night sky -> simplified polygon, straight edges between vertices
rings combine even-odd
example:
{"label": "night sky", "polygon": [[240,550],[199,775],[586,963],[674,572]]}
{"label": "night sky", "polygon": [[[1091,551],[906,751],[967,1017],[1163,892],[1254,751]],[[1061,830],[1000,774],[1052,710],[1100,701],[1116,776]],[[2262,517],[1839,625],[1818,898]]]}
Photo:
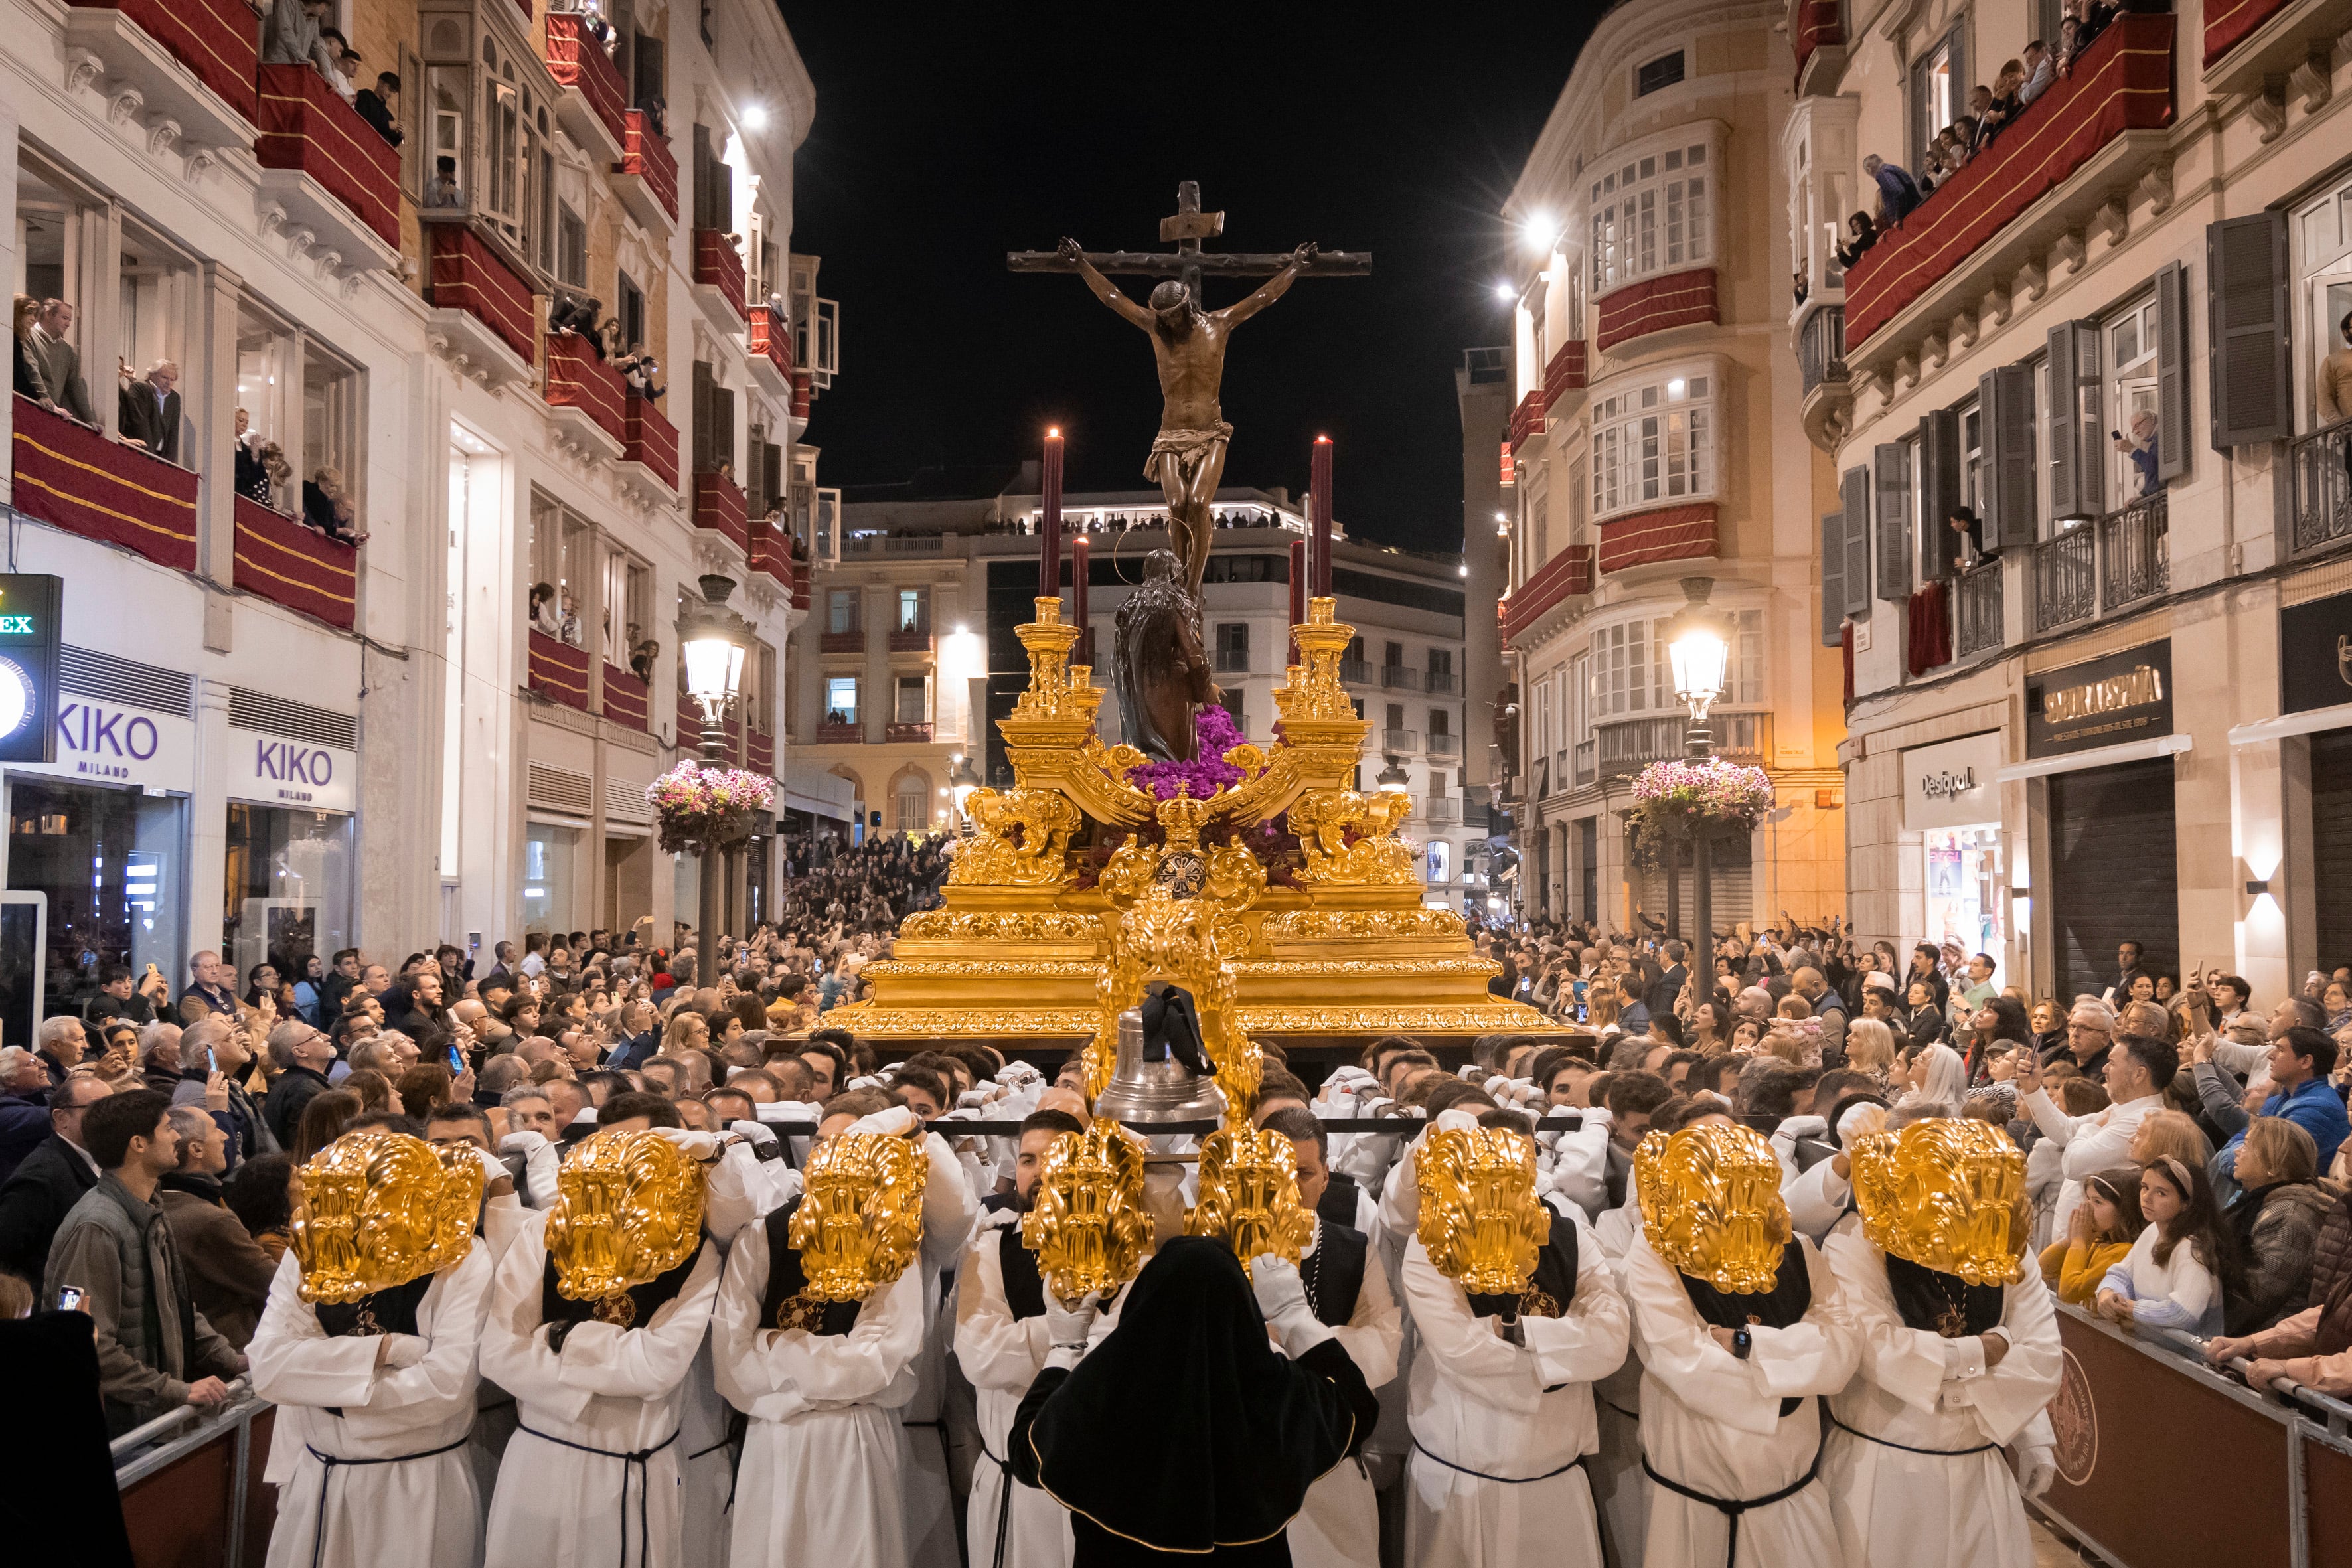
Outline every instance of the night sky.
{"label": "night sky", "polygon": [[[1299,242],[1375,254],[1370,279],[1307,279],[1236,332],[1228,354],[1223,407],[1236,428],[1224,483],[1305,489],[1310,439],[1326,432],[1337,442],[1335,513],[1359,537],[1423,549],[1459,549],[1461,450],[1454,374],[1463,347],[1507,342],[1507,310],[1494,296],[1509,240],[1496,214],[1601,7],[1464,5],[1392,10],[1298,4],[852,5],[835,0],[779,0],[817,89],[816,123],[797,154],[793,249],[823,258],[819,291],[841,302],[841,373],[817,403],[805,440],[821,447],[819,482],[835,486],[903,480],[925,464],[995,464],[1033,456],[1046,424],[1066,430],[1071,489],[1137,489],[1160,408],[1148,339],[1096,301],[1075,276],[1009,274],[1003,256],[1075,236],[1091,250],[1154,249],[1181,179],[1200,181],[1204,207],[1229,215],[1211,249],[1286,250]],[[1230,304],[1244,287],[1210,280],[1208,306]]]}

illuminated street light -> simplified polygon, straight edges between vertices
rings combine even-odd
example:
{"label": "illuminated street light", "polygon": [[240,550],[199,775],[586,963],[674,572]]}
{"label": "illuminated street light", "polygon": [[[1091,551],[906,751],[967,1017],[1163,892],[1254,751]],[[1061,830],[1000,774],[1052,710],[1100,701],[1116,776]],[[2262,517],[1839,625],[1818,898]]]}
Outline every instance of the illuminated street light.
{"label": "illuminated street light", "polygon": [[[1669,623],[1666,634],[1675,693],[1688,708],[1691,721],[1685,745],[1693,761],[1705,761],[1713,750],[1708,711],[1725,690],[1731,628],[1727,618],[1708,605],[1714,583],[1709,577],[1690,577],[1680,582],[1688,602]],[[1711,841],[1706,831],[1693,835],[1693,872],[1696,925],[1693,972],[1704,995],[1712,994],[1715,977],[1711,908]],[[1669,877],[1676,852],[1669,843]]]}

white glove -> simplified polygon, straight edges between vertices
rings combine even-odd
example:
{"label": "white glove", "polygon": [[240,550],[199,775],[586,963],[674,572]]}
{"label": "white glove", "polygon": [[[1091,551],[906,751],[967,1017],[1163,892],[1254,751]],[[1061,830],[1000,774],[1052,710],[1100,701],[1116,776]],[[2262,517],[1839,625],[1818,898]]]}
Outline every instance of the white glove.
{"label": "white glove", "polygon": [[2039,1499],[2047,1493],[2056,1476],[2054,1449],[2045,1445],[2019,1447],[2014,1453],[2013,1467],[2021,1490],[2026,1498]]}
{"label": "white glove", "polygon": [[851,1079],[847,1086],[848,1089],[882,1089],[888,1087],[885,1079],[877,1076],[861,1076]]}
{"label": "white glove", "polygon": [[1251,1259],[1252,1286],[1269,1327],[1274,1331],[1286,1354],[1294,1359],[1333,1335],[1330,1330],[1314,1316],[1297,1265],[1270,1255],[1262,1255]]}
{"label": "white glove", "polygon": [[762,1122],[739,1120],[728,1124],[728,1131],[756,1147],[773,1144],[779,1142],[776,1133]]}
{"label": "white glove", "polygon": [[814,1122],[822,1119],[820,1107],[805,1103],[781,1101],[757,1102],[756,1113],[761,1122]]}
{"label": "white glove", "polygon": [[1063,1303],[1049,1288],[1045,1293],[1046,1322],[1053,1347],[1045,1363],[1047,1367],[1073,1368],[1083,1358],[1092,1329],[1100,1312],[1100,1293],[1089,1292],[1072,1303]]}
{"label": "white glove", "polygon": [[395,1333],[386,1336],[391,1342],[384,1353],[383,1367],[388,1370],[406,1369],[421,1363],[430,1349],[430,1342],[424,1336]]}
{"label": "white glove", "polygon": [[498,1147],[501,1152],[519,1152],[527,1156],[550,1144],[543,1134],[534,1131],[520,1130],[507,1133],[499,1142]]}
{"label": "white glove", "polygon": [[488,1151],[474,1148],[474,1152],[482,1170],[486,1185],[509,1177],[510,1173],[502,1161],[495,1154]]}
{"label": "white glove", "polygon": [[1011,1087],[1034,1081],[1043,1082],[1044,1074],[1034,1065],[1024,1061],[1014,1061],[1008,1064],[996,1074],[996,1081]]}
{"label": "white glove", "polygon": [[1479,1125],[1476,1115],[1467,1110],[1455,1108],[1450,1108],[1440,1112],[1434,1121],[1433,1127],[1438,1130],[1475,1131]]}
{"label": "white glove", "polygon": [[902,1135],[919,1125],[919,1118],[908,1107],[894,1106],[858,1119],[847,1131],[851,1133],[879,1133],[887,1135]]}
{"label": "white glove", "polygon": [[662,1138],[698,1163],[713,1159],[720,1152],[719,1135],[711,1131],[679,1128],[660,1128],[653,1130]]}

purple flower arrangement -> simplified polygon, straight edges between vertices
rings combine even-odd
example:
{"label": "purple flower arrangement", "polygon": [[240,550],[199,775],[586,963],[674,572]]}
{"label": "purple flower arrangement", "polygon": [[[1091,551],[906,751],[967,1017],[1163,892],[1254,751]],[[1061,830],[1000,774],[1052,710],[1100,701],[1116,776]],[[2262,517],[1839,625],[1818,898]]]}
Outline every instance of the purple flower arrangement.
{"label": "purple flower arrangement", "polygon": [[1182,795],[1203,800],[1242,782],[1243,771],[1223,760],[1225,752],[1247,740],[1225,708],[1212,704],[1195,710],[1196,759],[1191,762],[1150,762],[1136,766],[1128,773],[1128,783],[1162,801]]}
{"label": "purple flower arrangement", "polygon": [[689,758],[656,780],[645,794],[656,815],[661,849],[673,854],[734,844],[749,837],[756,813],[768,807],[775,793],[772,778],[743,770],[706,768]]}
{"label": "purple flower arrangement", "polygon": [[1705,761],[1664,760],[1651,763],[1637,778],[1633,788],[1636,816],[1700,830],[1754,830],[1772,805],[1775,792],[1769,775],[1759,767],[1737,764],[1717,758]]}

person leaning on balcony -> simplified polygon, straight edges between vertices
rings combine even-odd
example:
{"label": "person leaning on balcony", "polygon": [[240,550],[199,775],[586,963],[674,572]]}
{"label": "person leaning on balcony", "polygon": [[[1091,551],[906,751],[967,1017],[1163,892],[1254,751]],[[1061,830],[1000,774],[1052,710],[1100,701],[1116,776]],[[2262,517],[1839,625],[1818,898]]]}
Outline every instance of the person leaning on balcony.
{"label": "person leaning on balcony", "polygon": [[2000,552],[1998,542],[1989,548],[1984,542],[1981,522],[1972,508],[1963,505],[1953,509],[1948,519],[1948,525],[1965,543],[1967,548],[1952,561],[1956,569],[1966,570],[1972,563],[1979,564],[1997,557]]}
{"label": "person leaning on balcony", "polygon": [[[41,363],[34,348],[32,332],[42,305],[40,300],[27,294],[16,294],[13,305],[13,387],[15,394],[30,398],[46,410],[55,410]],[[2323,401],[2328,395],[2323,390]]]}
{"label": "person leaning on balcony", "polygon": [[274,0],[262,42],[262,64],[314,64],[322,24],[330,8],[328,0]]}
{"label": "person leaning on balcony", "polygon": [[1880,207],[1877,220],[1880,226],[1897,222],[1918,205],[1921,198],[1917,184],[1909,173],[1901,167],[1886,162],[1877,154],[1872,153],[1864,158],[1864,171],[1879,191]]}
{"label": "person leaning on balcony", "polygon": [[404,140],[404,132],[395,124],[396,100],[401,90],[401,82],[397,74],[389,71],[379,73],[373,88],[359,90],[354,100],[354,109],[393,147],[399,147]]}
{"label": "person leaning on balcony", "polygon": [[1852,243],[1842,243],[1834,248],[1840,269],[1850,268],[1878,242],[1879,235],[1877,226],[1868,213],[1858,211],[1851,215],[1848,221]]}
{"label": "person leaning on balcony", "polygon": [[175,389],[180,368],[171,360],[158,360],[142,377],[132,378],[122,366],[118,399],[118,430],[123,441],[142,447],[169,461],[176,463],[182,400]]}
{"label": "person leaning on balcony", "polygon": [[346,44],[338,43],[336,54],[336,69],[329,78],[330,82],[345,100],[355,107],[359,86],[359,73],[362,64],[362,57]]}
{"label": "person leaning on balcony", "polygon": [[2317,400],[2319,419],[2323,426],[2335,424],[2352,417],[2352,312],[2347,312],[2338,324],[2340,344],[2324,358],[2317,378]]}
{"label": "person leaning on balcony", "polygon": [[2119,432],[2112,434],[2116,449],[2128,458],[2136,471],[2137,479],[2137,496],[2144,497],[2155,494],[2159,489],[2158,445],[2158,434],[2157,416],[2151,411],[2143,409],[2133,416],[2128,438]]}
{"label": "person leaning on balcony", "polygon": [[61,299],[45,299],[28,342],[56,406],[89,427],[97,428],[100,423],[80,371],[78,353],[69,338],[75,320],[75,306]]}
{"label": "person leaning on balcony", "polygon": [[2031,104],[2047,89],[2054,77],[2053,62],[2043,40],[2036,39],[2026,45],[2021,62],[2024,68],[2024,79],[2017,95],[2021,109]]}

